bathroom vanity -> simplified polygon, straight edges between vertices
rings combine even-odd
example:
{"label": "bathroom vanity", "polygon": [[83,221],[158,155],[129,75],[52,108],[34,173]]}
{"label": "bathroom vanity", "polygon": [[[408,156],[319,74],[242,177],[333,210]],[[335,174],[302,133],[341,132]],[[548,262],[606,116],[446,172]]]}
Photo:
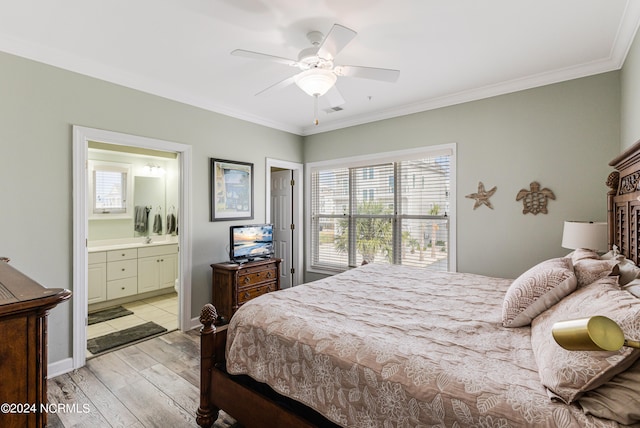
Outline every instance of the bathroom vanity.
{"label": "bathroom vanity", "polygon": [[143,242],[113,244],[101,243],[89,246],[88,263],[88,304],[96,306],[108,306],[113,303],[119,304],[128,301],[136,300],[140,297],[146,297],[156,294],[162,294],[173,290],[175,282],[178,276],[178,244],[170,241],[160,241],[147,244]]}

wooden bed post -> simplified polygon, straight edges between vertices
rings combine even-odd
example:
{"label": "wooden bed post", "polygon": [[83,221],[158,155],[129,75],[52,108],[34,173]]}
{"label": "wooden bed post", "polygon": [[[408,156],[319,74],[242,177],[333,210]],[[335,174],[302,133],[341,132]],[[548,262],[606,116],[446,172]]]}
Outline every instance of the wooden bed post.
{"label": "wooden bed post", "polygon": [[215,336],[216,328],[213,324],[217,317],[217,312],[214,306],[210,304],[206,304],[201,311],[199,320],[203,325],[200,330],[201,338],[201,365],[200,396],[200,405],[197,411],[196,418],[197,424],[203,428],[207,428],[211,427],[217,418],[219,409],[215,408],[211,403],[210,397],[211,379],[213,366],[215,362]]}
{"label": "wooden bed post", "polygon": [[619,181],[620,175],[618,171],[614,171],[609,174],[606,184],[610,189],[607,194],[607,211],[608,233],[608,250],[612,250],[614,245],[616,244],[615,233],[616,233],[615,226],[615,206],[614,197],[616,196],[619,185]]}

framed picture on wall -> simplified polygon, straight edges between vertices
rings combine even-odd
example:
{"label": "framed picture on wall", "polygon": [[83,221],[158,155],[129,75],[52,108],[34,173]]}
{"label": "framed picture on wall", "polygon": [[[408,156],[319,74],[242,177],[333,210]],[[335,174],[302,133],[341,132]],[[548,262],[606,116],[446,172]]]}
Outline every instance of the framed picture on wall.
{"label": "framed picture on wall", "polygon": [[253,164],[249,163],[227,160],[210,158],[211,191],[210,206],[210,221],[219,221],[243,219],[253,219],[254,215],[253,208]]}

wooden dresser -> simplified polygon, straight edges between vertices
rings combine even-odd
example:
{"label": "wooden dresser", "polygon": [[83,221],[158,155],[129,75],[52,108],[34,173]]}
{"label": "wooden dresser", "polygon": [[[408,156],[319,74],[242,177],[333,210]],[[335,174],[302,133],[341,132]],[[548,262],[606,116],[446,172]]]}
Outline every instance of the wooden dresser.
{"label": "wooden dresser", "polygon": [[64,289],[51,289],[43,287],[6,263],[0,261],[0,371],[2,378],[0,389],[0,403],[3,407],[0,417],[0,427],[45,427],[47,420],[47,412],[41,413],[47,404],[47,317],[48,311],[71,296],[71,292]]}
{"label": "wooden dresser", "polygon": [[280,267],[281,259],[273,258],[265,260],[256,261],[240,264],[228,262],[212,264],[212,300],[219,316],[218,323],[227,323],[242,304],[263,294],[280,289]]}

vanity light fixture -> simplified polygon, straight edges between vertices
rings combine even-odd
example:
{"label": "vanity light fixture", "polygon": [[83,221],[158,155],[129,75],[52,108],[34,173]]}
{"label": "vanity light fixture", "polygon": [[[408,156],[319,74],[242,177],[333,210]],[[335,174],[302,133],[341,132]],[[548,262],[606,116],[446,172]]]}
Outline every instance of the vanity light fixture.
{"label": "vanity light fixture", "polygon": [[159,165],[152,163],[147,163],[146,166],[146,172],[148,176],[154,177],[158,177],[163,176],[165,172],[163,168]]}

